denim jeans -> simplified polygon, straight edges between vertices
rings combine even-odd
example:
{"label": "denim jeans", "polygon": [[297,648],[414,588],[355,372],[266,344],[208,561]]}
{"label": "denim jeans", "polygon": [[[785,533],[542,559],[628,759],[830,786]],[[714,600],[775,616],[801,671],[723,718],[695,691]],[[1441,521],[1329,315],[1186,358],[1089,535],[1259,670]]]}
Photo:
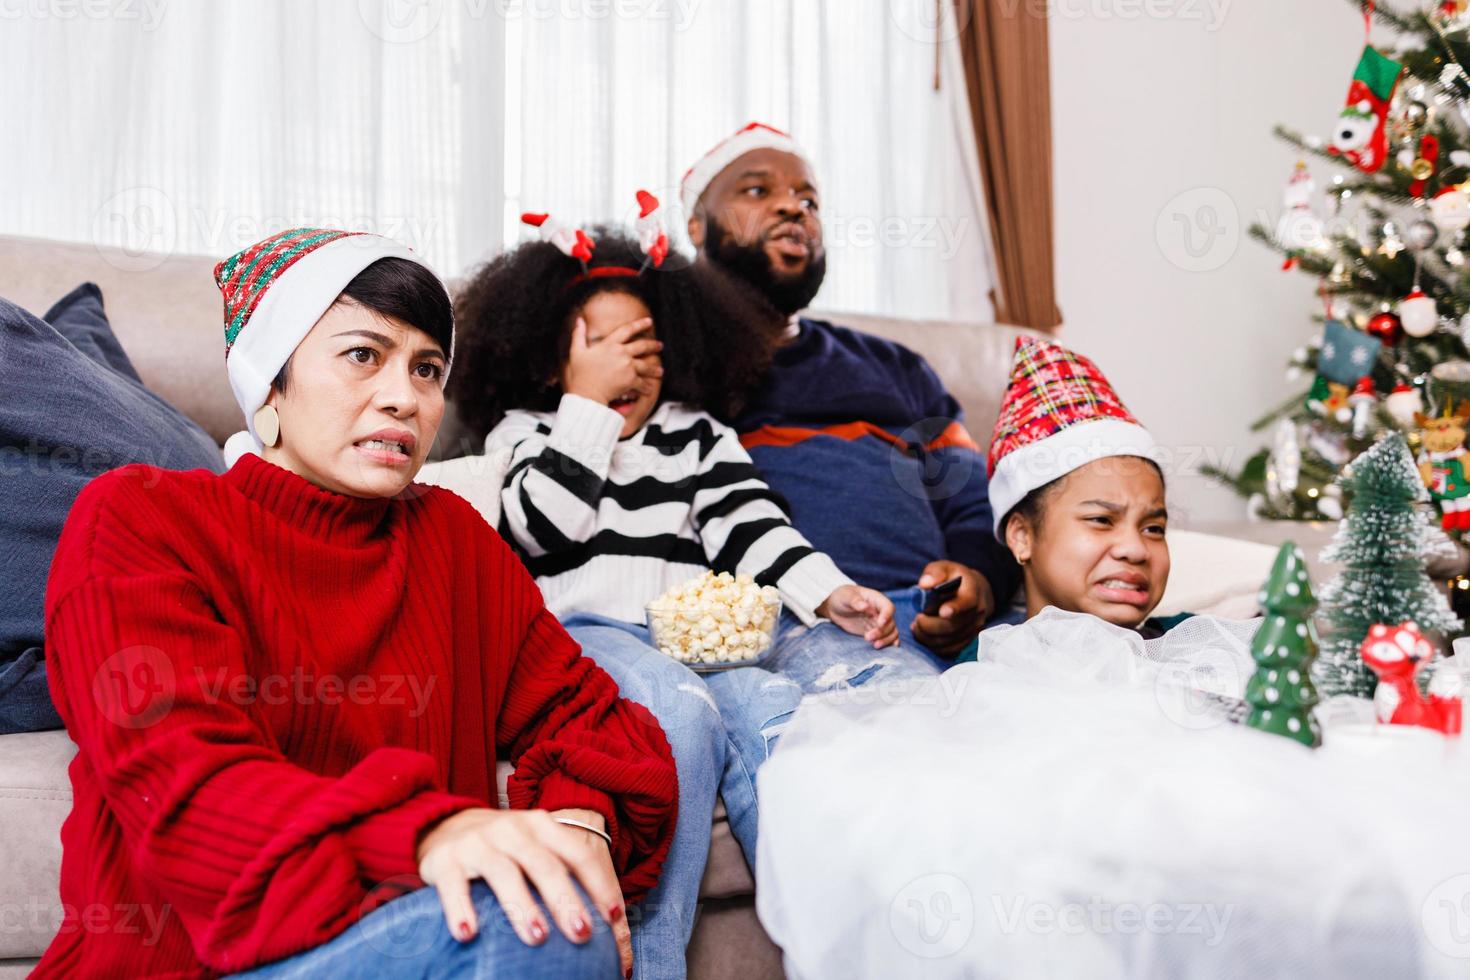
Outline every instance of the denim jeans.
{"label": "denim jeans", "polygon": [[[974,639],[953,659],[948,659],[935,654],[915,639],[912,630],[912,623],[921,610],[923,590],[916,586],[885,593],[895,606],[895,618],[901,637],[901,645],[922,655],[939,670],[943,671],[959,663],[975,661],[978,649],[978,637]],[[1025,622],[1025,606],[1013,607],[998,610],[982,627],[982,631],[996,625],[1015,625]]]}
{"label": "denim jeans", "polygon": [[[684,978],[685,950],[694,925],[699,891],[708,857],[712,818],[717,792],[723,797],[732,832],[753,866],[757,826],[755,774],[799,702],[800,693],[794,685],[760,669],[748,667],[701,675],[654,649],[644,627],[589,614],[573,614],[562,623],[588,656],[613,678],[624,698],[647,707],[663,728],[675,758],[679,789],[679,809],[673,842],[657,885],[638,906],[628,910],[634,949],[635,975],[640,978]],[[722,706],[738,701],[742,710],[737,721],[724,717]]]}
{"label": "denim jeans", "polygon": [[44,662],[41,647],[27,648],[12,660],[0,660],[0,735],[58,729],[64,726],[49,696]]}
{"label": "denim jeans", "polygon": [[475,938],[463,943],[450,936],[436,889],[422,887],[379,907],[321,946],[236,976],[260,980],[290,980],[321,977],[430,978],[535,978],[539,980],[602,980],[619,975],[618,955],[611,929],[595,912],[582,892],[594,933],[584,946],[571,943],[553,926],[546,941],[539,947],[528,946],[519,938],[491,891],[482,881],[474,881],[471,892],[479,927]]}

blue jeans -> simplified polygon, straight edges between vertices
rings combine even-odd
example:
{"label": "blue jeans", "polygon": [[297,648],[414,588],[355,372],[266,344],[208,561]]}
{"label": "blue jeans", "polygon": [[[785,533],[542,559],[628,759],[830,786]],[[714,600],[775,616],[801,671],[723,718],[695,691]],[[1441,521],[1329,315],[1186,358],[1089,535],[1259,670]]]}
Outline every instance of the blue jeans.
{"label": "blue jeans", "polygon": [[610,928],[595,912],[585,893],[579,893],[589,912],[593,933],[586,945],[572,944],[552,925],[547,939],[539,948],[526,945],[516,933],[490,890],[482,881],[474,881],[470,890],[478,921],[477,937],[462,943],[450,935],[435,888],[421,887],[376,909],[321,946],[236,976],[260,980],[283,980],[326,976],[392,978],[535,978],[539,980],[602,980],[619,975],[618,953]]}
{"label": "blue jeans", "polygon": [[[712,818],[717,792],[724,800],[731,830],[753,866],[758,819],[754,775],[800,701],[797,687],[763,670],[749,667],[701,675],[654,649],[644,627],[590,614],[573,614],[562,623],[588,656],[613,678],[624,698],[647,707],[663,728],[674,755],[679,788],[679,809],[672,846],[656,886],[630,914],[636,976],[643,979],[685,977],[685,950],[694,925],[699,891],[708,857]],[[723,706],[738,701],[743,709],[736,723],[724,715]]]}
{"label": "blue jeans", "polygon": [[[912,630],[913,619],[921,612],[923,590],[915,586],[887,592],[887,596],[895,604],[895,620],[899,629],[902,646],[917,652],[930,661],[938,670],[943,671],[959,663],[975,661],[978,649],[978,637],[974,639],[953,659],[948,659],[935,654],[915,639]],[[982,627],[982,631],[993,626],[1007,624],[1015,625],[1025,621],[1025,606],[1018,609],[1013,607],[998,610]]]}

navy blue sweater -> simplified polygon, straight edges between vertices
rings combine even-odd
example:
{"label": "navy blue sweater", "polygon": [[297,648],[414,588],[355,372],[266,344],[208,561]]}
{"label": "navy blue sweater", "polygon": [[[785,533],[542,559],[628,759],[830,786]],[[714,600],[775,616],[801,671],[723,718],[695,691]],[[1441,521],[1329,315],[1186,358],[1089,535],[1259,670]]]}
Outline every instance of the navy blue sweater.
{"label": "navy blue sweater", "polygon": [[734,426],[767,482],[790,502],[794,526],[859,583],[886,591],[913,586],[931,560],[950,559],[978,569],[989,580],[999,606],[1005,606],[1020,582],[1020,570],[1007,549],[995,539],[984,453],[964,429],[961,409],[923,358],[899,344],[822,321],[802,319],[799,337],[778,352],[765,381]]}

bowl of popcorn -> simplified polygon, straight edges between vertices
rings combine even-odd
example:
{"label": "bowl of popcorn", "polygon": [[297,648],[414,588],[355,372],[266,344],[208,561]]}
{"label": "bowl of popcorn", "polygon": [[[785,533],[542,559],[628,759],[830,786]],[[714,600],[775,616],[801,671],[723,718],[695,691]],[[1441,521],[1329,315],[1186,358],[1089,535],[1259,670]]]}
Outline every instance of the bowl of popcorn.
{"label": "bowl of popcorn", "polygon": [[669,590],[645,607],[652,644],[661,652],[701,672],[757,665],[771,649],[781,610],[779,592],[772,586],[758,586],[751,576],[709,572]]}

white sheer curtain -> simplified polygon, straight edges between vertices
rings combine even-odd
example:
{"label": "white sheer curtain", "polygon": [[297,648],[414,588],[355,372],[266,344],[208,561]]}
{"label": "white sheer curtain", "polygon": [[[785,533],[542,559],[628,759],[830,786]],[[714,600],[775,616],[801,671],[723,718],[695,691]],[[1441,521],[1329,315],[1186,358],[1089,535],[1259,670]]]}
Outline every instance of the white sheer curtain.
{"label": "white sheer curtain", "polygon": [[87,17],[87,4],[60,5],[18,4],[0,20],[0,128],[7,145],[0,158],[0,232],[84,241],[133,250],[225,255],[282,228],[321,224],[378,232],[408,243],[443,271],[499,242],[501,143],[498,99],[482,97],[499,91],[501,21],[450,3],[431,8],[351,0],[309,3],[280,0],[98,0]]}
{"label": "white sheer curtain", "polygon": [[[831,258],[819,306],[863,313],[987,320],[991,262],[954,31],[924,19],[952,5],[916,0],[335,0],[308,4],[271,0],[100,0],[92,4],[29,4],[0,9],[1,232],[155,251],[224,255],[282,227],[334,224],[391,235],[418,249],[442,274],[453,275],[520,238],[520,210],[550,211],[577,223],[629,216],[635,189],[647,187],[674,205],[677,177],[709,145],[752,118],[788,129],[809,149],[817,169]],[[937,57],[944,84],[933,90]]]}
{"label": "white sheer curtain", "polygon": [[[924,19],[953,5],[925,0],[695,0],[692,4],[632,4],[646,15],[602,18],[518,18],[508,29],[522,60],[506,87],[522,116],[508,144],[507,231],[519,210],[549,211],[577,221],[633,214],[633,190],[648,186],[667,204],[677,204],[677,179],[700,154],[744,123],[755,119],[790,131],[815,159],[829,255],[828,278],[816,302],[822,308],[940,319],[989,319],[992,269],[974,143],[953,27]],[[942,61],[940,91],[933,90],[937,55]]]}

